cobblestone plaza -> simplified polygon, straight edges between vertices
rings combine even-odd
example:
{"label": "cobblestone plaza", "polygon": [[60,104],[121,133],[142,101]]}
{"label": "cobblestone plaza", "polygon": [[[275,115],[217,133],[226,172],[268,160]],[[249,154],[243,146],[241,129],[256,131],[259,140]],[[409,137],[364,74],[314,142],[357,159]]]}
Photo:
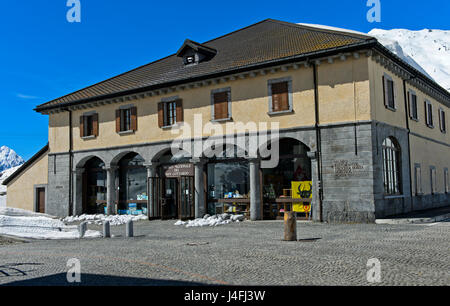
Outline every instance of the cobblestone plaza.
{"label": "cobblestone plaza", "polygon": [[[32,241],[28,243],[0,243],[0,285],[66,285],[67,261],[73,257],[81,261],[81,285],[279,285],[300,286],[310,285],[450,285],[449,221],[425,225],[397,225],[349,224],[337,225],[298,222],[298,242],[283,242],[283,223],[278,221],[246,222],[217,227],[189,228],[174,226],[172,221],[142,221],[135,224],[135,238],[125,238],[125,226],[112,227],[112,239],[93,239],[54,241]],[[371,283],[367,282],[367,261],[375,257],[381,262],[381,283]],[[90,229],[102,230],[97,226],[89,225]]]}

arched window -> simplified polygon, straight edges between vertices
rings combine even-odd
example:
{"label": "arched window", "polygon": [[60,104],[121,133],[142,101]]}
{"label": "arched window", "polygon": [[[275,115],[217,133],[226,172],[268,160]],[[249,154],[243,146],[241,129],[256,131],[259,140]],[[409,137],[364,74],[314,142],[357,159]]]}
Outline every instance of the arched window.
{"label": "arched window", "polygon": [[397,194],[401,194],[401,178],[400,147],[394,138],[389,137],[384,140],[382,145],[383,153],[384,186],[384,190],[385,194],[392,195]]}

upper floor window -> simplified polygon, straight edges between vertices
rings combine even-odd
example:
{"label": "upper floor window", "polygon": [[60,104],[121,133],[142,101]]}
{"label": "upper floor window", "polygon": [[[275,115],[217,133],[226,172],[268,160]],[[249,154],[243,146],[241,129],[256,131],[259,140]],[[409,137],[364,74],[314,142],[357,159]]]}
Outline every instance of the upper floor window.
{"label": "upper floor window", "polygon": [[137,108],[135,107],[123,107],[117,110],[116,111],[116,132],[118,133],[125,132],[129,132],[136,131],[137,129]]}
{"label": "upper floor window", "polygon": [[228,86],[228,88],[218,89],[211,92],[212,115],[212,120],[226,120],[231,118],[231,90]]}
{"label": "upper floor window", "polygon": [[292,91],[292,82],[291,78],[280,78],[282,79],[269,80],[268,84],[269,98],[269,114],[273,113],[288,112],[293,110]]}
{"label": "upper floor window", "polygon": [[80,117],[80,137],[84,138],[87,137],[94,137],[98,136],[98,114],[94,113],[92,114],[86,114]]}
{"label": "upper floor window", "polygon": [[183,109],[182,100],[177,98],[169,98],[163,101],[158,104],[158,121],[159,127],[167,127],[175,125],[175,124],[183,121]]}
{"label": "upper floor window", "polygon": [[384,100],[385,107],[391,110],[396,110],[395,91],[395,84],[393,80],[389,75],[385,74],[383,77]]}
{"label": "upper floor window", "polygon": [[408,94],[409,108],[410,114],[410,118],[417,121],[418,119],[418,113],[417,100],[417,96],[415,92],[411,90]]}
{"label": "upper floor window", "polygon": [[435,127],[434,126],[433,119],[433,107],[431,103],[431,102],[426,100],[424,104],[425,106],[425,111],[426,125],[431,128]]}
{"label": "upper floor window", "polygon": [[400,160],[401,152],[400,147],[394,138],[388,136],[383,142],[382,146],[383,156],[384,190],[385,194],[388,195],[401,194],[401,167]]}
{"label": "upper floor window", "polygon": [[441,132],[445,133],[446,131],[446,118],[444,110],[441,108],[439,108],[439,123]]}

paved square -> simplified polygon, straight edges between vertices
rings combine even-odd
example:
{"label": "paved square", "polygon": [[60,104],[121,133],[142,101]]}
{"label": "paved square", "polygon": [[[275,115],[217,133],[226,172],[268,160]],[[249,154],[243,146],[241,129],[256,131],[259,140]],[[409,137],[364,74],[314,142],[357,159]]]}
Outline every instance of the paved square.
{"label": "paved square", "polygon": [[[333,225],[328,224],[298,223],[298,236],[299,242],[283,242],[283,223],[279,221],[250,222],[236,223],[219,227],[187,228],[173,225],[175,221],[142,221],[135,224],[135,237],[126,239],[124,225],[111,228],[114,238],[53,241],[33,241],[29,243],[5,244],[0,243],[0,284],[29,285],[66,285],[67,259],[77,258],[81,261],[82,285],[105,284],[134,285],[193,285],[206,284],[261,285],[373,285],[367,281],[367,260],[377,258],[381,263],[381,285],[450,285],[450,222],[442,222],[431,225],[391,225],[357,224]],[[89,225],[89,229],[101,230],[101,227]]]}

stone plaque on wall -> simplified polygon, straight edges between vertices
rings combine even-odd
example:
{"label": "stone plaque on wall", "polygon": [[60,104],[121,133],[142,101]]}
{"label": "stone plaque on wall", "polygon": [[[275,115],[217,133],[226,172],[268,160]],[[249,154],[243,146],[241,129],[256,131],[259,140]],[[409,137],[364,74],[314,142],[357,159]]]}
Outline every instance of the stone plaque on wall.
{"label": "stone plaque on wall", "polygon": [[356,170],[361,170],[365,168],[357,162],[350,161],[346,160],[337,160],[332,167],[334,168],[335,177],[339,178],[355,176],[359,176],[362,174]]}

